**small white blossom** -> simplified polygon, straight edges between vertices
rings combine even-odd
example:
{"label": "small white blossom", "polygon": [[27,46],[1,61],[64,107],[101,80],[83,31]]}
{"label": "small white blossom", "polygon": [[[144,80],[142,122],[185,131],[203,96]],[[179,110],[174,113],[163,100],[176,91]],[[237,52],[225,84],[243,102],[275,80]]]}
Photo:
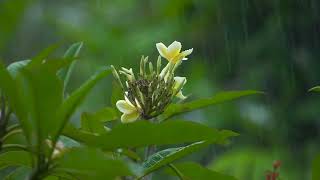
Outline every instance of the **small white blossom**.
{"label": "small white blossom", "polygon": [[121,117],[121,122],[124,123],[128,123],[136,121],[139,118],[140,114],[139,109],[139,105],[137,102],[138,107],[134,106],[127,98],[125,95],[125,100],[121,100],[117,101],[116,105],[120,112],[124,113],[123,114]]}
{"label": "small white blossom", "polygon": [[162,43],[161,42],[156,44],[156,46],[161,56],[165,58],[170,62],[175,63],[179,62],[181,60],[187,60],[186,56],[190,55],[192,53],[193,49],[193,48],[180,52],[182,47],[180,42],[176,41],[175,41],[167,47]]}

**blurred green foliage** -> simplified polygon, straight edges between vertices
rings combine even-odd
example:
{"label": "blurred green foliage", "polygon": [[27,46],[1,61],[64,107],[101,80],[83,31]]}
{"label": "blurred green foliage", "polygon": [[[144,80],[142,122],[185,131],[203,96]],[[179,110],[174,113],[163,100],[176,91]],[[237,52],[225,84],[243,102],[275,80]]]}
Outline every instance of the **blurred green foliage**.
{"label": "blurred green foliage", "polygon": [[[154,43],[161,41],[168,44],[175,40],[181,41],[185,48],[194,48],[194,53],[179,71],[189,78],[184,91],[191,93],[191,99],[209,97],[219,91],[229,89],[258,89],[267,93],[265,97],[253,98],[234,104],[229,104],[187,114],[184,118],[205,123],[214,127],[235,130],[241,134],[229,148],[224,149],[213,147],[193,157],[205,165],[211,164],[213,169],[237,169],[234,175],[239,178],[243,177],[240,172],[249,172],[245,178],[262,177],[263,169],[276,158],[283,161],[284,178],[297,179],[307,179],[311,177],[311,163],[319,148],[319,113],[318,108],[320,104],[319,94],[307,93],[308,89],[320,83],[319,62],[320,44],[320,2],[316,0],[242,0],[234,1],[212,0],[163,0],[159,1],[107,0],[76,1],[64,0],[0,0],[0,55],[7,63],[32,57],[44,47],[56,42],[62,42],[67,45],[73,42],[83,41],[85,45],[81,54],[81,63],[76,64],[70,82],[70,90],[77,88],[97,66],[110,64],[136,68],[142,54],[151,56],[155,61],[157,54]],[[90,112],[110,104],[111,84],[107,80],[95,88],[82,109]],[[254,156],[256,160],[255,169],[246,159],[241,162],[240,157]],[[280,156],[271,156],[275,153]]]}

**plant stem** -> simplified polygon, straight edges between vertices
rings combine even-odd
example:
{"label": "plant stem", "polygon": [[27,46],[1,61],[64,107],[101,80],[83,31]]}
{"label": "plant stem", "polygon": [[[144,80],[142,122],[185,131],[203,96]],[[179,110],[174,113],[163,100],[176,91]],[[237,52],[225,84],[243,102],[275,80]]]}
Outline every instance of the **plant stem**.
{"label": "plant stem", "polygon": [[37,158],[36,166],[35,167],[31,174],[31,175],[29,179],[30,180],[41,180],[45,177],[47,176],[48,170],[48,165],[45,161],[45,156],[44,156],[40,154]]}
{"label": "plant stem", "polygon": [[[157,148],[156,147],[155,145],[151,145],[147,147],[146,146],[145,153],[145,160],[147,160],[149,156],[150,156],[155,153]],[[152,173],[150,173],[150,174],[144,177],[143,180],[152,180]]]}
{"label": "plant stem", "polygon": [[177,167],[170,163],[168,166],[176,173],[180,180],[185,180],[184,176]]}
{"label": "plant stem", "polygon": [[[145,151],[145,155],[144,159],[146,160],[153,154],[157,151],[157,149],[156,145],[150,145],[146,147]],[[152,173],[150,173],[150,174],[144,177],[143,180],[152,180]],[[152,118],[148,120],[151,121],[153,123],[158,123],[157,118]]]}

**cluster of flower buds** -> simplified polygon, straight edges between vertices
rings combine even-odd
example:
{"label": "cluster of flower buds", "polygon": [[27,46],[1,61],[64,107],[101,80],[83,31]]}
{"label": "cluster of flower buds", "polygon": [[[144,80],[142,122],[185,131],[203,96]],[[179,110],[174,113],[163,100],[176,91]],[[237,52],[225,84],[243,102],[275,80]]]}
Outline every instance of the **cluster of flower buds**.
{"label": "cluster of flower buds", "polygon": [[274,160],[273,167],[273,171],[267,171],[266,176],[266,180],[277,180],[279,177],[279,169],[281,165],[281,161],[277,160],[275,162]]}
{"label": "cluster of flower buds", "polygon": [[[121,121],[124,123],[132,122],[140,118],[148,120],[160,115],[171,102],[174,97],[184,99],[186,98],[181,91],[186,82],[186,77],[173,76],[175,71],[182,61],[186,59],[186,56],[192,53],[192,49],[180,52],[181,50],[181,42],[174,41],[171,45],[167,47],[162,43],[157,43],[156,46],[160,54],[155,66],[152,62],[148,62],[148,57],[142,57],[140,63],[140,69],[139,73],[134,73],[132,68],[128,69],[123,67],[119,70],[117,70],[112,66],[114,76],[120,85],[124,92],[124,100],[119,100],[116,104],[117,108],[122,112]],[[161,70],[161,56],[168,60],[168,64]]]}

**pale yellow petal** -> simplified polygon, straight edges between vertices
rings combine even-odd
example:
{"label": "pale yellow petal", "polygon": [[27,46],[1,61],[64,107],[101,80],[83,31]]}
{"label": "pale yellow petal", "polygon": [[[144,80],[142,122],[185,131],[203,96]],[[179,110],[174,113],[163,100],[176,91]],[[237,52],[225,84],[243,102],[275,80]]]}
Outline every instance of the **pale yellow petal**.
{"label": "pale yellow petal", "polygon": [[186,57],[182,56],[181,52],[180,54],[179,54],[172,59],[171,61],[174,63],[178,63]]}
{"label": "pale yellow petal", "polygon": [[177,96],[178,98],[183,100],[187,98],[187,97],[182,94],[182,91],[180,91],[176,94],[176,98]]}
{"label": "pale yellow petal", "polygon": [[168,46],[167,52],[167,56],[169,60],[170,60],[177,56],[177,54],[178,56],[181,50],[181,43],[177,41],[174,41],[173,43]]}
{"label": "pale yellow petal", "polygon": [[186,81],[186,77],[182,77],[176,76],[178,77],[174,77],[174,81],[175,81],[174,85],[174,89],[176,89],[176,90],[180,87],[181,87],[185,84],[187,80]]}
{"label": "pale yellow petal", "polygon": [[138,108],[141,109],[141,106],[138,100],[137,99],[136,97],[135,100],[135,101]]}
{"label": "pale yellow petal", "polygon": [[140,115],[138,111],[135,111],[129,114],[124,113],[121,117],[121,122],[124,123],[130,123],[136,121],[139,117]]}
{"label": "pale yellow petal", "polygon": [[193,52],[193,48],[186,50],[181,52],[181,54],[184,58],[185,57],[189,55]]}
{"label": "pale yellow petal", "polygon": [[161,70],[163,71],[161,71],[159,76],[163,78],[167,75],[170,69],[173,68],[174,64],[171,62],[170,62]]}
{"label": "pale yellow petal", "polygon": [[167,54],[168,48],[162,43],[157,43],[156,46],[159,53],[162,57],[167,58]]}
{"label": "pale yellow petal", "polygon": [[125,100],[129,105],[134,107],[134,106],[128,98],[127,99],[128,94],[126,93],[125,97],[124,95],[125,99]]}
{"label": "pale yellow petal", "polygon": [[119,111],[123,113],[127,113],[128,114],[133,112],[137,110],[136,109],[134,106],[132,106],[129,104],[124,100],[119,100],[118,102],[117,100],[116,106],[119,110]]}

